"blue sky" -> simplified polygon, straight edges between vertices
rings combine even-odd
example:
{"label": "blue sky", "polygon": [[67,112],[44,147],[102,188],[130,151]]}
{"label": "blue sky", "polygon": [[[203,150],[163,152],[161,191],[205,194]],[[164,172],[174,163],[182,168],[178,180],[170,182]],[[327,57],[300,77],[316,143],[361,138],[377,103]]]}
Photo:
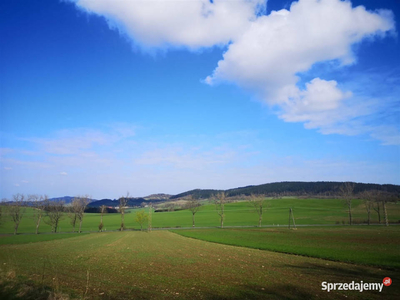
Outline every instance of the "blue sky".
{"label": "blue sky", "polygon": [[157,1],[65,0],[7,0],[0,3],[0,195],[9,199],[15,193],[37,193],[52,196],[90,194],[94,198],[116,198],[128,192],[137,197],[160,192],[173,194],[196,188],[226,188],[280,181],[347,181],[400,184],[400,60],[399,29],[400,3],[396,1],[362,1],[342,2],[338,0],[260,1],[191,0],[187,1],[161,0]]}

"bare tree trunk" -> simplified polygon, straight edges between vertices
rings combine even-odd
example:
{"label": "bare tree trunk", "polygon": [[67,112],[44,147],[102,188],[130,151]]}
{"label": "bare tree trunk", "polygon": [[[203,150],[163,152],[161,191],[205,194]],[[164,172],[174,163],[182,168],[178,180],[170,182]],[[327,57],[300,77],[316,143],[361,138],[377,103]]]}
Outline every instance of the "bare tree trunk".
{"label": "bare tree trunk", "polygon": [[348,211],[349,214],[349,221],[351,226],[352,224],[352,216],[351,203],[351,199],[349,203],[348,204],[349,213]]}
{"label": "bare tree trunk", "polygon": [[348,207],[349,221],[350,225],[352,225],[352,200],[354,193],[354,183],[349,182],[345,182],[345,183],[341,185],[339,189],[342,196],[345,200],[345,202]]}
{"label": "bare tree trunk", "polygon": [[195,227],[195,215],[196,214],[192,213],[192,227]]}
{"label": "bare tree trunk", "polygon": [[262,221],[262,215],[259,215],[259,223],[258,227],[261,227]]}
{"label": "bare tree trunk", "polygon": [[389,226],[389,223],[387,213],[386,201],[385,200],[381,202],[383,202],[384,215],[385,221],[385,226]]}
{"label": "bare tree trunk", "polygon": [[81,229],[82,223],[83,220],[81,218],[80,220],[79,233],[81,233]]}
{"label": "bare tree trunk", "polygon": [[370,225],[370,209],[368,212],[368,225]]}
{"label": "bare tree trunk", "polygon": [[41,219],[41,216],[39,216],[38,219],[36,226],[36,234],[38,234],[38,231]]}
{"label": "bare tree trunk", "polygon": [[121,221],[122,219],[121,227],[121,231],[123,231],[125,226],[124,223],[124,212],[122,212],[121,215]]}
{"label": "bare tree trunk", "polygon": [[224,217],[222,214],[221,219],[221,228],[223,228]]}
{"label": "bare tree trunk", "polygon": [[380,209],[380,203],[378,202],[377,201],[375,205],[374,203],[373,209],[377,212],[378,216],[378,220],[379,224],[381,224],[381,220]]}
{"label": "bare tree trunk", "polygon": [[381,224],[381,216],[380,212],[379,203],[378,204],[378,210],[377,208],[378,220],[379,224]]}
{"label": "bare tree trunk", "polygon": [[15,223],[14,231],[14,235],[16,235],[18,230],[19,224],[20,223]]}

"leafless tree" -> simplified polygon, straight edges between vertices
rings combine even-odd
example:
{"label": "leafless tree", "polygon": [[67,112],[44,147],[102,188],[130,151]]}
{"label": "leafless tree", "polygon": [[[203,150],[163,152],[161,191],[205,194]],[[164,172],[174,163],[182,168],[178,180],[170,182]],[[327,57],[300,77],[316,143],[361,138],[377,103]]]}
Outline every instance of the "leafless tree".
{"label": "leafless tree", "polygon": [[361,194],[360,192],[360,197],[364,199],[364,204],[367,211],[368,221],[367,221],[369,226],[370,224],[370,215],[373,208],[374,202],[376,199],[377,194],[375,190],[369,190],[365,191],[364,190]]}
{"label": "leafless tree", "polygon": [[340,193],[342,197],[345,201],[346,205],[348,209],[349,220],[349,224],[352,225],[352,203],[354,188],[355,187],[354,183],[348,182],[346,182],[339,187]]}
{"label": "leafless tree", "polygon": [[17,194],[13,195],[13,202],[9,204],[8,208],[8,212],[12,219],[14,223],[14,235],[16,235],[18,230],[19,225],[24,214],[25,210],[24,206],[25,202],[25,196],[22,194]]}
{"label": "leafless tree", "polygon": [[264,210],[265,209],[267,208],[266,203],[265,197],[263,196],[255,196],[253,193],[250,198],[249,202],[254,208],[259,217],[258,227],[261,227],[262,223],[262,219]]}
{"label": "leafless tree", "polygon": [[224,192],[220,192],[222,193],[218,193],[215,197],[214,203],[215,203],[217,214],[219,215],[220,219],[221,228],[223,228],[223,225],[225,217],[224,211],[224,207],[227,201],[226,196]]}
{"label": "leafless tree", "polygon": [[148,214],[146,214],[144,210],[142,210],[137,212],[136,211],[135,218],[135,222],[137,222],[140,226],[142,232],[143,229],[143,224],[148,221]]}
{"label": "leafless tree", "polygon": [[199,210],[201,206],[200,202],[198,197],[194,195],[190,195],[188,200],[189,200],[187,204],[187,209],[191,211],[192,215],[192,227],[195,227],[195,215]]}
{"label": "leafless tree", "polygon": [[377,197],[377,201],[381,203],[382,203],[383,212],[384,214],[385,226],[389,226],[388,214],[387,213],[387,202],[391,200],[391,195],[388,193],[383,191],[379,191]]}
{"label": "leafless tree", "polygon": [[123,231],[125,229],[124,216],[126,207],[128,203],[129,197],[129,193],[128,191],[126,197],[120,197],[119,200],[119,208],[121,215],[121,224],[120,231]]}
{"label": "leafless tree", "polygon": [[380,202],[376,199],[373,203],[373,208],[372,206],[373,210],[375,210],[377,212],[378,216],[378,221],[380,225],[381,223],[381,207]]}
{"label": "leafless tree", "polygon": [[36,223],[36,234],[38,234],[39,227],[43,216],[45,213],[45,209],[48,203],[48,196],[46,195],[41,195],[33,194],[28,196],[29,201],[31,202],[35,210],[34,214],[34,218]]}
{"label": "leafless tree", "polygon": [[47,219],[44,219],[46,224],[50,225],[52,229],[52,232],[56,233],[58,229],[59,223],[64,217],[64,201],[49,201],[46,210]]}
{"label": "leafless tree", "polygon": [[74,199],[72,202],[72,209],[77,221],[79,221],[79,231],[77,232],[81,233],[81,228],[83,220],[84,214],[85,209],[89,202],[89,198],[91,198],[87,195],[83,196],[79,196],[75,198]]}
{"label": "leafless tree", "polygon": [[[70,224],[71,224],[73,228],[73,232],[75,232],[76,223],[78,218],[77,216],[77,212],[74,209],[73,205],[67,209],[68,211],[68,217],[71,219]],[[72,201],[75,201],[75,197],[74,200]]]}
{"label": "leafless tree", "polygon": [[105,205],[101,205],[103,206],[100,206],[101,220],[101,221],[99,225],[99,231],[102,231],[103,225],[104,227],[103,220],[103,216],[106,212],[107,214],[107,207]]}

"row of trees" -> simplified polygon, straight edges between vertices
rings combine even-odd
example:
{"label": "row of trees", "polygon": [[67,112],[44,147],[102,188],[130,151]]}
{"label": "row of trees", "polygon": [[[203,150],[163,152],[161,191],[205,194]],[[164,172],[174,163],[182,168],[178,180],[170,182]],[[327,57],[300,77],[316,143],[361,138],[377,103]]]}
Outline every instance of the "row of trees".
{"label": "row of trees", "polygon": [[[31,195],[15,194],[11,202],[6,202],[3,198],[3,204],[0,208],[0,223],[5,216],[10,216],[14,224],[14,234],[17,234],[19,226],[27,206],[33,207],[34,211],[33,218],[35,222],[36,234],[38,234],[40,225],[42,220],[52,228],[52,232],[56,233],[60,222],[66,215],[70,218],[74,233],[77,224],[79,224],[78,232],[81,232],[82,224],[85,210],[89,202],[90,197],[88,195],[75,197],[69,207],[65,206],[64,202],[60,201],[50,201],[46,195]],[[381,224],[381,213],[383,213],[385,225],[389,225],[387,210],[387,202],[392,201],[397,201],[392,194],[377,190],[369,190],[356,194],[354,192],[354,183],[346,182],[340,186],[340,191],[348,210],[349,224],[353,225],[353,214],[352,202],[356,197],[364,199],[364,203],[367,213],[369,226],[371,222],[371,213],[373,210],[377,212],[379,221]],[[219,192],[213,196],[215,207],[220,220],[220,227],[223,228],[225,217],[225,206],[228,201],[227,195],[223,192]],[[251,195],[249,201],[258,215],[258,226],[261,227],[262,223],[263,214],[268,207],[264,196],[259,196]],[[195,216],[201,207],[200,198],[195,194],[188,196],[185,208],[191,212],[192,216],[192,226],[195,227]],[[140,226],[142,231],[144,223],[148,222],[148,227],[151,231],[152,217],[151,219],[153,207],[150,205],[148,215],[143,211],[136,213],[135,220]],[[121,220],[120,231],[126,230],[125,223],[125,214],[129,197],[129,191],[126,196],[119,198],[119,211],[121,215]],[[103,220],[103,216],[107,211],[107,207],[104,205],[100,207],[100,213],[101,219],[98,227],[101,232],[104,226]]]}
{"label": "row of trees", "polygon": [[26,212],[26,207],[32,207],[34,212],[33,214],[33,218],[35,226],[35,233],[38,234],[40,225],[42,220],[51,227],[52,232],[56,233],[59,227],[60,222],[67,214],[71,221],[72,228],[75,233],[75,228],[78,222],[80,227],[78,231],[80,234],[85,210],[89,202],[89,196],[79,196],[74,198],[70,207],[66,207],[64,201],[50,201],[46,195],[30,195],[26,196],[22,194],[16,194],[12,196],[12,201],[7,201],[7,199],[3,199],[0,209],[1,212],[0,217],[2,218],[6,216],[10,217],[14,224],[14,234],[17,234],[20,223]]}
{"label": "row of trees", "polygon": [[[357,194],[354,193],[355,184],[350,182],[346,182],[340,186],[340,192],[343,199],[348,210],[349,224],[353,225],[352,208],[352,202],[356,197],[363,199],[367,214],[367,222],[369,226],[371,223],[371,211],[373,210],[377,212],[378,216],[379,224],[381,223],[381,214],[383,211],[384,220],[387,227],[389,223],[387,211],[387,203],[395,201],[399,199],[391,193],[379,190],[365,190]],[[268,207],[268,203],[265,196],[252,194],[250,197],[249,202],[253,207],[259,218],[258,221],[258,226],[261,227],[262,223],[263,214]],[[220,220],[220,227],[223,229],[225,217],[225,205],[228,201],[226,194],[224,192],[220,192],[213,196],[216,210]],[[195,215],[201,206],[198,198],[190,194],[188,203],[186,207],[188,209],[192,212],[192,226],[195,227]]]}
{"label": "row of trees", "polygon": [[352,201],[356,196],[359,198],[364,199],[364,203],[367,213],[367,222],[370,226],[371,218],[371,211],[373,210],[377,211],[379,223],[381,223],[381,214],[383,210],[384,221],[386,226],[389,226],[389,223],[387,211],[387,202],[395,202],[399,199],[396,195],[380,190],[366,190],[361,192],[357,194],[354,193],[355,185],[354,183],[346,182],[340,188],[342,198],[344,199],[348,210],[349,222],[350,226],[353,224],[352,209]]}

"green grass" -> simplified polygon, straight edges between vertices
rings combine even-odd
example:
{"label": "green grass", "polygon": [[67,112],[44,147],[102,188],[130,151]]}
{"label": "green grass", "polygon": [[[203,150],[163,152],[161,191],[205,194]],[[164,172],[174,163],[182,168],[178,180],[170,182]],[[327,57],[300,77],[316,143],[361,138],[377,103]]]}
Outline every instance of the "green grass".
{"label": "green grass", "polygon": [[79,233],[73,233],[71,234],[40,234],[38,235],[34,234],[6,236],[0,236],[0,245],[17,244],[22,244],[39,242],[50,241],[61,239],[76,237],[82,235],[87,234],[85,233],[77,234]]}
{"label": "green grass", "polygon": [[351,227],[348,226],[344,227],[302,227],[295,230],[290,230],[286,228],[250,229],[207,229],[175,230],[174,232],[184,236],[217,243],[288,253],[327,259],[337,261],[379,266],[387,268],[393,268],[400,269],[400,228],[397,226],[390,227],[378,226],[373,226]]}
{"label": "green grass", "polygon": [[[396,284],[400,278],[397,271],[380,269],[375,267],[354,265],[306,257],[212,243],[188,238],[166,231],[149,232],[128,232],[94,233],[74,238],[24,244],[0,245],[0,283],[10,281],[9,277],[21,278],[15,289],[22,285],[22,279],[32,283],[28,286],[42,285],[63,293],[72,293],[81,299],[278,299],[396,299],[400,291],[400,285]],[[368,291],[361,293],[357,291],[333,291],[329,293],[321,290],[321,282],[349,282],[353,281],[380,282],[387,276],[393,279],[392,287],[384,288],[382,293]],[[10,292],[5,285],[0,284],[0,298]]]}
{"label": "green grass", "polygon": [[[297,224],[332,224],[348,222],[347,211],[343,201],[338,199],[303,199],[285,198],[281,199],[267,200],[269,207],[265,212],[263,216],[263,225],[286,225],[288,222],[288,216],[289,208],[293,208],[294,216]],[[258,216],[248,202],[227,203],[225,214],[225,226],[256,226],[258,223]],[[186,210],[180,211],[153,213],[153,227],[192,227],[192,216],[190,211]],[[219,226],[219,219],[214,205],[203,205],[196,215],[196,227],[215,227]],[[35,228],[34,213],[34,209],[28,208],[21,222],[18,232],[23,233],[34,232]],[[82,226],[82,231],[96,231],[100,222],[100,214],[85,214]],[[361,223],[367,220],[367,216],[366,211],[361,200],[353,200],[353,214],[355,223]],[[104,229],[106,231],[119,229],[121,221],[121,214],[106,214],[104,217]],[[388,203],[388,210],[389,220],[392,222],[399,222],[400,218],[400,204],[396,204]],[[138,209],[133,209],[125,215],[125,224],[127,228],[140,229],[139,225],[134,221],[135,213]],[[13,233],[13,224],[10,218],[6,218],[4,224],[0,226],[0,233]],[[59,231],[64,232],[72,232],[73,229],[70,223],[70,219],[67,216],[61,221]],[[42,221],[39,232],[51,232],[51,227]],[[372,214],[372,222],[378,222],[377,215],[374,211]]]}

